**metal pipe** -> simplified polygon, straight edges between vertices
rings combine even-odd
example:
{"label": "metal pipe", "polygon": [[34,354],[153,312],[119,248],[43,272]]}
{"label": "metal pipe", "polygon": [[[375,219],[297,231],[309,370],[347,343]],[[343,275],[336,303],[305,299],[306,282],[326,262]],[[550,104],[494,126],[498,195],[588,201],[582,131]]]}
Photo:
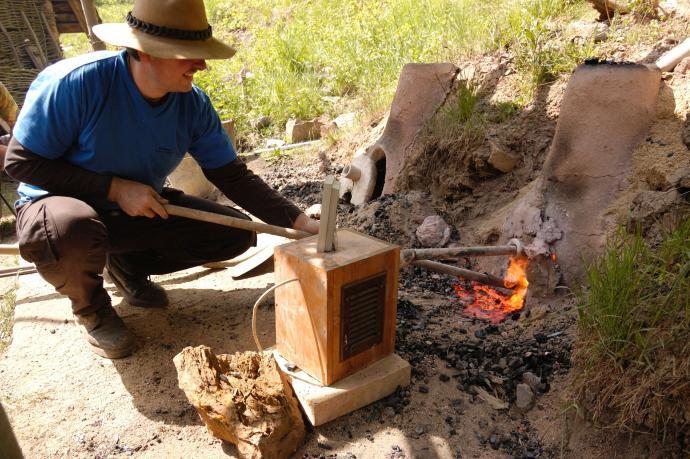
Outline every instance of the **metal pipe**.
{"label": "metal pipe", "polygon": [[494,287],[512,290],[506,286],[502,278],[486,273],[482,273],[448,265],[442,263],[423,260],[425,261],[415,261],[410,264],[417,266],[422,267],[432,271],[464,278],[464,279],[479,282]]}
{"label": "metal pipe", "polygon": [[16,267],[3,269],[0,269],[0,278],[8,277],[18,275],[31,274],[37,272],[37,271],[34,265],[24,265]]}
{"label": "metal pipe", "polygon": [[519,255],[523,253],[522,245],[518,239],[511,239],[508,245],[498,246],[457,247],[451,248],[410,249],[401,250],[401,265],[407,265],[419,260],[429,260],[465,256],[491,256],[514,255]]}

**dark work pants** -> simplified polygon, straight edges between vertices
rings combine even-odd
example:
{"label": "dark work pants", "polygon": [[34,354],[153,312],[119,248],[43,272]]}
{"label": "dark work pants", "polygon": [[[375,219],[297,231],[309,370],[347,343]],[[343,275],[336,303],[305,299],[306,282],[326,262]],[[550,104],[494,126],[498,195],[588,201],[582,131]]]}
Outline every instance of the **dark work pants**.
{"label": "dark work pants", "polygon": [[[83,201],[74,198],[59,196],[50,196],[22,206],[18,209],[17,225],[20,253],[23,258],[35,264],[40,275],[60,293],[70,297],[74,314],[87,314],[111,303],[103,284],[102,273],[108,256],[118,256],[118,262],[134,275],[166,274],[210,262],[226,260],[237,256],[256,243],[256,236],[254,232],[173,216],[167,219],[129,216],[120,211],[98,211]],[[246,215],[235,209],[207,200],[187,195],[177,190],[166,189],[160,194],[172,204],[247,219]]]}

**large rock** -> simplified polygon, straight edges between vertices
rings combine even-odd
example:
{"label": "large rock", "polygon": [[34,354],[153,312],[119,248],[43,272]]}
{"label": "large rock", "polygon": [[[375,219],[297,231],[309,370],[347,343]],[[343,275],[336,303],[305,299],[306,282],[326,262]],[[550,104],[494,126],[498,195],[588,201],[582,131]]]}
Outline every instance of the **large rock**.
{"label": "large rock", "polygon": [[290,143],[296,143],[314,140],[321,138],[321,128],[323,125],[322,121],[318,119],[307,121],[303,121],[292,119],[289,120],[286,125],[286,135]]}
{"label": "large rock", "polygon": [[426,217],[420,226],[416,229],[416,236],[423,247],[441,247],[445,245],[450,238],[451,233],[451,229],[442,217],[436,215]]}
{"label": "large rock", "polygon": [[490,139],[489,141],[490,153],[488,159],[488,163],[493,167],[501,172],[506,173],[511,172],[517,164],[520,158],[516,153],[506,148],[496,141]]}
{"label": "large rock", "polygon": [[588,41],[591,39],[596,43],[606,40],[608,34],[609,28],[607,25],[601,22],[579,20],[572,22],[566,27],[566,35],[576,41],[583,42]]}
{"label": "large rock", "polygon": [[533,407],[534,403],[534,394],[531,388],[528,384],[522,383],[517,385],[516,392],[516,399],[515,404],[518,409],[523,413],[529,411]]}
{"label": "large rock", "polygon": [[262,459],[287,458],[300,446],[306,433],[298,403],[289,384],[279,370],[272,354],[248,352],[231,355],[214,355],[211,349],[205,346],[184,348],[174,359],[178,374],[179,385],[214,437],[236,444],[242,458]]}

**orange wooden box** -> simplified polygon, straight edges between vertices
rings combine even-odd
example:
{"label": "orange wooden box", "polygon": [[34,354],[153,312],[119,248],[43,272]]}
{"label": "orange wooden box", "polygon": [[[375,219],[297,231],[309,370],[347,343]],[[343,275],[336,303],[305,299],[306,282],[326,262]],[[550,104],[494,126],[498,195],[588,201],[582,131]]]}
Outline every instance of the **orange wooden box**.
{"label": "orange wooden box", "polygon": [[398,279],[400,264],[399,247],[351,230],[338,230],[335,252],[317,253],[317,236],[278,246],[274,251],[276,284],[297,277],[300,282],[292,282],[278,288],[275,295],[276,313],[276,348],[281,355],[325,385],[331,385],[394,352]]}

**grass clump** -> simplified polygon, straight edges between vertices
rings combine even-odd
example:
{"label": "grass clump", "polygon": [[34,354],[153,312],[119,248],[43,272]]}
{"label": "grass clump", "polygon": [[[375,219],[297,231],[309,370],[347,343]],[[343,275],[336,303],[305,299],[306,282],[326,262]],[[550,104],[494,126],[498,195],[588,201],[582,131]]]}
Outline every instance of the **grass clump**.
{"label": "grass clump", "polygon": [[16,281],[5,290],[0,301],[0,353],[9,345],[11,338],[15,305],[16,301],[16,292],[17,288]]}
{"label": "grass clump", "polygon": [[690,433],[690,290],[690,220],[685,220],[656,247],[649,247],[639,234],[621,234],[609,246],[602,257],[588,268],[589,289],[579,296],[579,341],[576,353],[576,391],[578,400],[589,416],[601,425],[621,430],[653,432],[671,440]]}

